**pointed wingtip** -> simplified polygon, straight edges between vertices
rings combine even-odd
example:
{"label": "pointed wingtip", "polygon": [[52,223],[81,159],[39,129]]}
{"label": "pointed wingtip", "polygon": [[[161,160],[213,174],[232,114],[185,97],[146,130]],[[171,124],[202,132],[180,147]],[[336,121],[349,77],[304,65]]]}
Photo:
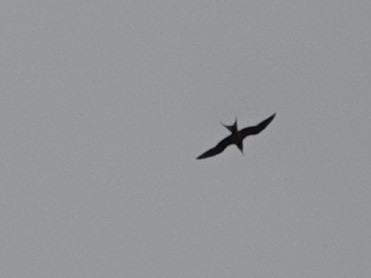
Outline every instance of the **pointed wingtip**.
{"label": "pointed wingtip", "polygon": [[205,158],[204,157],[204,153],[200,155],[195,159],[198,160]]}
{"label": "pointed wingtip", "polygon": [[275,113],[271,115],[268,119],[270,121],[272,121],[275,117],[277,113]]}
{"label": "pointed wingtip", "polygon": [[200,155],[196,158],[198,160],[207,158],[211,156],[210,153],[210,151],[213,149],[210,150],[205,152]]}
{"label": "pointed wingtip", "polygon": [[269,118],[267,118],[266,122],[267,120],[268,124],[271,122],[272,122],[276,115],[276,113],[272,114]]}

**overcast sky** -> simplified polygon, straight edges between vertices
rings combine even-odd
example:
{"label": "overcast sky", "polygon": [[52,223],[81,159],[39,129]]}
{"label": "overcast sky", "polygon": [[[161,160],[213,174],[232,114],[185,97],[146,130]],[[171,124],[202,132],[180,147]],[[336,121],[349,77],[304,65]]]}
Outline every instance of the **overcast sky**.
{"label": "overcast sky", "polygon": [[[298,1],[294,0],[250,1],[215,0],[161,1],[128,0],[120,1],[18,1],[2,0],[0,13],[0,277],[169,277],[327,277],[371,277],[371,111],[371,1]],[[228,147],[221,155],[205,160],[195,160],[199,156],[229,133],[220,123],[232,124],[237,115],[239,127],[256,124],[276,112],[277,116],[264,132],[244,141],[245,155],[234,146]]]}

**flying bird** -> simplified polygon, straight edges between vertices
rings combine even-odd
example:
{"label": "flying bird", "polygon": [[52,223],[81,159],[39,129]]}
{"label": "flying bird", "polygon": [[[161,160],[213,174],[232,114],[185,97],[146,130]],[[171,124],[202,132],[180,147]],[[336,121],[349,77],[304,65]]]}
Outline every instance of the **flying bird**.
{"label": "flying bird", "polygon": [[259,133],[267,127],[275,117],[276,113],[275,113],[257,125],[255,126],[248,127],[238,130],[237,123],[237,117],[233,125],[225,125],[222,123],[231,133],[230,135],[218,143],[216,146],[197,157],[197,159],[202,159],[217,155],[225,150],[227,146],[235,144],[238,148],[243,154],[243,142],[244,138],[251,135],[255,135]]}

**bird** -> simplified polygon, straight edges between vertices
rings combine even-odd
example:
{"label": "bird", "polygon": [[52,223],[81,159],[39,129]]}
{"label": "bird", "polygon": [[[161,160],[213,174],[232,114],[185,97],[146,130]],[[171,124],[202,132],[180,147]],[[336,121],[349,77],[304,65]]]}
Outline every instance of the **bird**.
{"label": "bird", "polygon": [[272,114],[272,115],[255,126],[248,127],[238,130],[237,123],[237,116],[233,125],[226,125],[222,123],[222,125],[228,129],[232,133],[222,140],[214,147],[205,152],[196,158],[198,159],[203,159],[211,157],[221,153],[225,150],[228,146],[233,144],[236,145],[243,155],[243,140],[248,136],[253,135],[257,135],[269,125],[275,117],[276,113]]}

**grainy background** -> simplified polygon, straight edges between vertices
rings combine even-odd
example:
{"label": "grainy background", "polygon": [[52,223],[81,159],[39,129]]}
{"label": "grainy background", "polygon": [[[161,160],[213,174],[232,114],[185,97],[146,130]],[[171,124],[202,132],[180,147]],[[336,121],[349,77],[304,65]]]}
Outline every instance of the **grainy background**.
{"label": "grainy background", "polygon": [[[371,145],[371,32],[371,1],[227,1],[127,1],[18,1],[2,0],[0,11],[0,277],[283,277],[371,277]],[[258,123],[276,111],[278,116],[263,133],[245,141],[245,156],[241,155],[236,147],[230,147],[220,156],[201,161],[194,159],[229,133],[219,123],[232,123],[237,115],[240,127]]]}

